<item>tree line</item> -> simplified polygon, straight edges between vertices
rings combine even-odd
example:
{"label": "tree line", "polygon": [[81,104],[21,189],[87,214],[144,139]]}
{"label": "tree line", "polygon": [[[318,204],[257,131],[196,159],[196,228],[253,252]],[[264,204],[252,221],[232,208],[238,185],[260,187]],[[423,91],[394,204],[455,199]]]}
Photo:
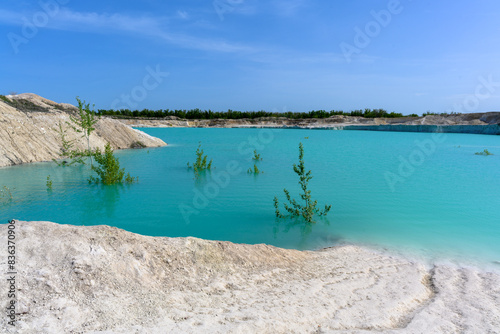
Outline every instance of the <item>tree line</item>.
{"label": "tree line", "polygon": [[[335,115],[354,116],[358,116],[368,118],[379,118],[383,117],[390,118],[404,117],[402,113],[390,112],[390,113],[383,109],[372,109],[356,110],[348,112],[332,110],[331,111],[321,110],[314,110],[307,112],[282,112],[254,111],[235,111],[230,109],[226,112],[197,109],[183,110],[178,109],[174,110],[167,109],[153,110],[148,109],[138,110],[122,109],[118,110],[108,109],[99,109],[98,113],[102,115],[123,118],[137,118],[141,117],[148,118],[162,118],[172,116],[185,119],[254,119],[264,117],[284,117],[294,119],[327,118]],[[419,115],[413,114],[409,117],[416,117]]]}

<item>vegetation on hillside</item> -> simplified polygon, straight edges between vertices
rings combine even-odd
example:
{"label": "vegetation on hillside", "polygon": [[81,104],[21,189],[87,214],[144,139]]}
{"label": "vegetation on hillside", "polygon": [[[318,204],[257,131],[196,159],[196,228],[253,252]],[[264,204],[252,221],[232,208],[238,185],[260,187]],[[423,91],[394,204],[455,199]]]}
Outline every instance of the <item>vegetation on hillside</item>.
{"label": "vegetation on hillside", "polygon": [[23,112],[47,112],[50,110],[49,109],[35,104],[32,102],[26,99],[10,99],[3,95],[0,95],[0,100],[1,100],[7,104]]}
{"label": "vegetation on hillside", "polygon": [[[97,173],[98,177],[91,176],[88,181],[91,183],[101,183],[105,185],[109,185],[119,183],[132,183],[139,180],[135,177],[131,177],[129,173],[125,174],[124,168],[120,168],[119,160],[114,156],[110,143],[106,144],[104,153],[97,149],[90,149],[90,135],[95,129],[95,125],[98,121],[100,116],[95,114],[94,110],[90,110],[90,104],[83,102],[76,96],[78,104],[78,113],[76,117],[70,116],[71,123],[67,122],[65,123],[77,132],[82,133],[87,140],[87,150],[82,150],[74,149],[74,140],[67,140],[67,128],[63,128],[63,123],[59,122],[57,131],[60,137],[62,145],[61,150],[61,157],[70,159],[70,161],[64,160],[62,162],[54,161],[59,165],[85,164],[84,158],[90,157],[91,161],[91,169]],[[52,182],[49,175],[47,178],[47,188],[52,190]],[[132,144],[144,148],[144,144],[137,142]],[[97,167],[92,164],[92,158],[96,159]]]}

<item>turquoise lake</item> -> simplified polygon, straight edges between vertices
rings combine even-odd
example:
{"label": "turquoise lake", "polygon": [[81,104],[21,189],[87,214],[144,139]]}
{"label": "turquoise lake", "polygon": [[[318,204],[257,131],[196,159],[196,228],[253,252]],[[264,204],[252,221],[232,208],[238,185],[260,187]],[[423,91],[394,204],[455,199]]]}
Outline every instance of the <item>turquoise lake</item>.
{"label": "turquoise lake", "polygon": [[[143,235],[178,237],[190,236],[215,240],[226,240],[238,243],[265,243],[287,248],[315,249],[347,243],[377,247],[432,260],[449,260],[462,263],[487,264],[500,267],[500,136],[456,134],[282,129],[226,129],[148,128],[142,130],[167,142],[167,147],[115,152],[121,164],[131,175],[139,177],[139,182],[131,185],[114,186],[88,185],[87,178],[91,174],[88,166],[60,167],[53,163],[37,163],[0,169],[0,189],[4,189],[4,196],[0,200],[0,219],[42,220],[75,225],[110,225]],[[298,142],[304,145],[306,169],[312,170],[313,178],[308,185],[320,208],[329,203],[332,207],[328,216],[311,225],[291,220],[276,220],[272,199],[277,195],[282,205],[285,200],[282,188],[287,188],[294,199],[299,197],[298,178],[291,167],[298,161]],[[186,163],[195,161],[195,152],[199,142],[215,168],[197,180]],[[254,163],[252,159],[255,148],[263,160],[256,164],[263,174],[253,175],[246,172]],[[49,174],[54,187],[50,192],[46,186],[46,179]],[[474,155],[485,149],[495,154],[490,156]],[[4,186],[8,187],[13,197],[5,196]]]}

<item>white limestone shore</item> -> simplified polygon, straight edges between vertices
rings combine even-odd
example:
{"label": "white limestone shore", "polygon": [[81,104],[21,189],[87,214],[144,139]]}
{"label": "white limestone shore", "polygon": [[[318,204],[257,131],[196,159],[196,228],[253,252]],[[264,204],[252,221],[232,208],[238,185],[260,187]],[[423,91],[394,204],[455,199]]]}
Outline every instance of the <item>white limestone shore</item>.
{"label": "white limestone shore", "polygon": [[[37,333],[371,333],[498,333],[500,326],[500,274],[473,269],[439,265],[430,268],[406,259],[355,246],[344,246],[315,251],[286,250],[266,245],[248,245],[188,238],[166,238],[142,236],[107,226],[84,227],[43,222],[16,222],[16,266],[17,324],[15,329],[8,325],[6,313],[8,282],[2,278],[0,286],[0,303],[4,311],[0,321],[0,332]],[[0,226],[0,244],[7,245],[7,223]],[[0,265],[4,273],[7,268],[7,248],[0,252]]]}

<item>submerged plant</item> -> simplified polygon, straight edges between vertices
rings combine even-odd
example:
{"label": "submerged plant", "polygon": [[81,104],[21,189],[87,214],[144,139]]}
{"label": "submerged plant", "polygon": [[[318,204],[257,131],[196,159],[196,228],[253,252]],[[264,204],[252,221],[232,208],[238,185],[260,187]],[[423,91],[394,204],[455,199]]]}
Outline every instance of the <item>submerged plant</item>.
{"label": "submerged plant", "polygon": [[486,149],[485,149],[481,152],[476,152],[475,155],[479,155],[486,156],[492,155],[494,154],[490,152]]}
{"label": "submerged plant", "polygon": [[252,159],[254,161],[255,161],[253,168],[254,169],[250,168],[247,171],[247,173],[252,174],[257,174],[264,173],[258,169],[257,164],[255,164],[258,162],[263,160],[260,155],[260,154],[257,153],[257,150],[254,150],[254,155]]}
{"label": "submerged plant", "polygon": [[47,190],[52,190],[52,185],[53,185],[52,181],[50,177],[50,175],[48,175],[46,179],[46,182]]}
{"label": "submerged plant", "polygon": [[263,173],[263,172],[259,170],[256,164],[254,164],[253,169],[251,168],[250,167],[247,171],[247,173],[252,174],[258,174]]}
{"label": "submerged plant", "polygon": [[8,187],[4,185],[0,190],[0,202],[7,201],[11,201],[13,198],[12,193],[9,187]]}
{"label": "submerged plant", "polygon": [[200,173],[201,172],[205,170],[211,170],[213,160],[211,160],[207,163],[208,158],[207,155],[204,155],[204,151],[201,147],[201,141],[196,151],[196,160],[193,164],[192,167],[188,161],[187,165],[188,169],[194,168],[195,177],[199,177]]}
{"label": "submerged plant", "polygon": [[254,150],[254,157],[251,159],[257,161],[262,161],[262,157],[261,159],[260,154],[257,153],[257,150]]}
{"label": "submerged plant", "polygon": [[[311,199],[311,192],[308,188],[308,183],[312,178],[310,170],[306,172],[303,158],[304,156],[303,144],[299,143],[299,165],[294,164],[293,167],[294,172],[299,176],[299,184],[303,192],[300,197],[304,204],[299,203],[294,199],[292,199],[287,189],[283,190],[290,205],[284,203],[284,207],[291,217],[303,217],[307,223],[314,223],[313,218],[314,214],[317,214],[321,216],[326,216],[331,209],[331,205],[325,205],[324,211],[316,208],[318,202]],[[281,213],[279,209],[279,202],[277,197],[275,195],[274,200],[275,213],[277,218],[285,218],[288,216]]]}
{"label": "submerged plant", "polygon": [[89,183],[97,183],[101,182],[105,185],[109,185],[119,183],[132,183],[138,181],[138,178],[134,177],[131,177],[129,173],[125,176],[125,169],[120,167],[118,159],[114,156],[113,151],[110,144],[108,142],[105,147],[104,153],[102,153],[98,150],[95,150],[94,157],[98,166],[91,166],[92,170],[98,174],[99,178],[92,176],[88,179]]}

